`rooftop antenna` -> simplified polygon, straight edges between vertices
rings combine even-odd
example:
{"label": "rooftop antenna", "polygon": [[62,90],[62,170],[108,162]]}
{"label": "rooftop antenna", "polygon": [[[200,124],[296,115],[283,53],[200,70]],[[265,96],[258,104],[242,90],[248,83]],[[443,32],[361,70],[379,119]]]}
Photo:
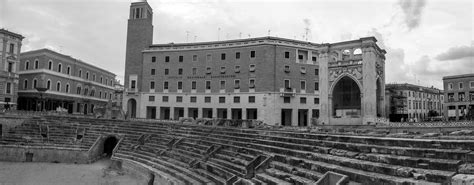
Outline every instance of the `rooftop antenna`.
{"label": "rooftop antenna", "polygon": [[303,21],[305,25],[305,30],[304,28],[305,32],[305,38],[307,42],[311,33],[310,27],[311,25],[311,21],[309,19],[305,18],[304,20],[303,18]]}
{"label": "rooftop antenna", "polygon": [[221,28],[219,26],[218,31],[218,41],[220,41],[220,34]]}

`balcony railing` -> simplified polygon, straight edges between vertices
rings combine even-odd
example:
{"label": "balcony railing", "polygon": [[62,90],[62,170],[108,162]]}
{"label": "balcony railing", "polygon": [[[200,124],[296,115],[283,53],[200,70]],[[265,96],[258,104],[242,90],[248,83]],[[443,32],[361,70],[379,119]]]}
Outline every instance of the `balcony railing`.
{"label": "balcony railing", "polygon": [[291,96],[295,96],[296,94],[296,89],[292,88],[280,88],[280,96],[286,96],[284,97]]}

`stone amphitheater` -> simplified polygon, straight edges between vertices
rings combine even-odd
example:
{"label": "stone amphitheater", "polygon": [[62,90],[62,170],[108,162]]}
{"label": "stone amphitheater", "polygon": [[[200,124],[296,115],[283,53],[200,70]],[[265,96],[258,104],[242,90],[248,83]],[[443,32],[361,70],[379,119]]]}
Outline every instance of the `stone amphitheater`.
{"label": "stone amphitheater", "polygon": [[[105,156],[109,156],[113,167],[140,177],[145,184],[234,184],[238,185],[257,184],[371,184],[395,185],[426,184],[474,184],[474,168],[472,164],[474,160],[474,135],[472,122],[455,123],[451,130],[447,129],[440,129],[436,132],[423,132],[423,125],[413,125],[401,124],[367,127],[318,127],[298,128],[270,127],[262,125],[222,124],[218,122],[204,122],[198,125],[192,122],[132,120],[116,120],[44,115],[45,116],[2,117],[0,148],[0,160],[18,162],[47,162],[87,164],[95,162]],[[439,126],[445,128],[450,126],[445,124],[432,124],[424,128]]]}

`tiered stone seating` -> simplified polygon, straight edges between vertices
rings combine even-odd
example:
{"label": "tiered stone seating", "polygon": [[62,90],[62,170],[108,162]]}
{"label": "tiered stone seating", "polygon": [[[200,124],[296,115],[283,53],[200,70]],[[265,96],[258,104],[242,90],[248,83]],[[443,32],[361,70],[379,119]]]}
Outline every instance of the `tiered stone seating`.
{"label": "tiered stone seating", "polygon": [[[51,133],[49,139],[53,142],[71,135],[75,137],[74,127],[86,129],[82,146],[91,146],[100,135],[115,134],[122,138],[112,158],[116,160],[130,160],[166,173],[184,184],[231,184],[235,182],[242,184],[315,184],[326,172],[331,171],[348,176],[351,184],[449,184],[453,176],[458,173],[459,166],[472,161],[473,140],[449,140],[377,137],[365,135],[359,135],[289,131],[281,130],[245,129],[159,122],[104,120],[96,120],[85,118],[60,118],[48,117],[44,124],[48,124]],[[23,132],[39,135],[38,129]],[[62,123],[67,123],[74,126],[57,126]],[[67,145],[67,142],[59,144]]]}

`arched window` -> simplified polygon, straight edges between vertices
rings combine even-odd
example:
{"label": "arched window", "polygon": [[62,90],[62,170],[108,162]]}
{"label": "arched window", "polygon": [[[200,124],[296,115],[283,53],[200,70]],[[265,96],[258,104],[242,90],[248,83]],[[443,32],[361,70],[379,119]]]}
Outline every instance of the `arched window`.
{"label": "arched window", "polygon": [[107,92],[104,92],[104,99],[108,98],[107,97]]}
{"label": "arched window", "polygon": [[100,77],[100,83],[103,84],[103,77]]}
{"label": "arched window", "polygon": [[27,89],[28,85],[28,80],[26,79],[25,78],[23,86],[25,90]]}
{"label": "arched window", "polygon": [[97,75],[93,74],[93,78],[92,81],[96,81],[96,76]]}
{"label": "arched window", "polygon": [[51,88],[51,81],[49,79],[47,82],[47,89],[50,90]]}
{"label": "arched window", "polygon": [[26,61],[25,66],[25,70],[28,70],[29,66],[29,61]]}
{"label": "arched window", "polygon": [[61,73],[62,71],[62,64],[60,62],[58,65],[58,72]]}
{"label": "arched window", "polygon": [[61,84],[58,80],[56,87],[56,91],[60,92],[61,90]]}
{"label": "arched window", "polygon": [[86,72],[86,79],[89,80],[89,72]]}
{"label": "arched window", "polygon": [[102,98],[102,93],[103,92],[99,91],[99,98]]}
{"label": "arched window", "polygon": [[35,89],[37,86],[37,79],[34,79],[33,82],[33,88]]}
{"label": "arched window", "polygon": [[79,75],[78,75],[81,79],[82,75],[82,70],[79,70]]}
{"label": "arched window", "polygon": [[80,95],[81,93],[81,87],[79,84],[76,89],[76,94]]}
{"label": "arched window", "polygon": [[66,84],[66,90],[65,88],[66,93],[70,93],[69,92],[70,85],[68,84]]}
{"label": "arched window", "polygon": [[51,70],[52,70],[53,66],[53,62],[50,60],[48,63],[48,69]]}
{"label": "arched window", "polygon": [[67,68],[67,74],[70,75],[70,69],[71,69],[69,65]]}
{"label": "arched window", "polygon": [[92,89],[90,93],[90,96],[94,97],[95,95],[95,89]]}
{"label": "arched window", "polygon": [[87,97],[88,93],[88,89],[87,86],[84,90],[84,95],[86,95]]}
{"label": "arched window", "polygon": [[37,58],[34,63],[34,69],[38,69],[39,67],[39,62]]}

